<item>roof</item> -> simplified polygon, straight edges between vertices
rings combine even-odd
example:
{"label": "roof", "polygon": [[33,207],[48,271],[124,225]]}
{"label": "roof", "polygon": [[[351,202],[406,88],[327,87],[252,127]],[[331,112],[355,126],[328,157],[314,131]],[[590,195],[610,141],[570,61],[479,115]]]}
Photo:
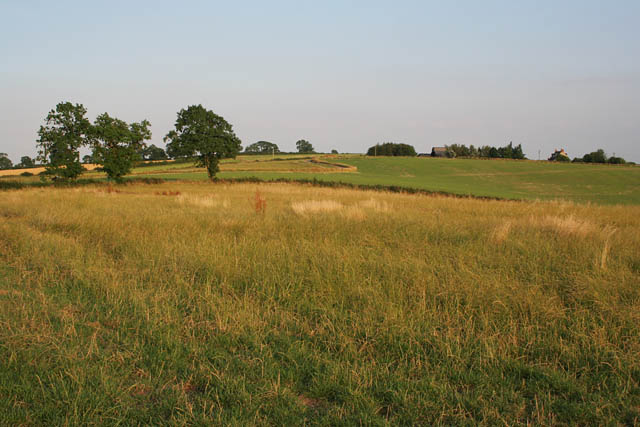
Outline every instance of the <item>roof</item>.
{"label": "roof", "polygon": [[437,152],[445,152],[447,151],[446,147],[434,147],[433,146],[432,151]]}

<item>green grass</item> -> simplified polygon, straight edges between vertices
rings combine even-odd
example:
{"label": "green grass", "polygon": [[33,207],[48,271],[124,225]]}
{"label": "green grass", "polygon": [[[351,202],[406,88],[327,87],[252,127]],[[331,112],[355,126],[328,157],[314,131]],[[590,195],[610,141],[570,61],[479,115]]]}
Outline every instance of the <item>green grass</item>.
{"label": "green grass", "polygon": [[[640,207],[584,205],[564,202],[514,202],[461,199],[280,184],[225,184],[170,182],[156,185],[86,186],[71,188],[36,188],[0,193],[0,425],[118,424],[355,425],[638,424],[640,414]],[[265,212],[256,212],[256,199],[267,201]]]}
{"label": "green grass", "polygon": [[[357,167],[357,173],[306,173],[303,167],[292,167],[288,170],[270,171],[257,163],[252,170],[235,171],[223,169],[219,176],[223,178],[256,177],[267,180],[282,178],[297,179],[314,179],[365,185],[397,186],[463,195],[485,196],[510,199],[541,200],[569,200],[583,203],[590,202],[601,204],[640,204],[640,167],[601,165],[573,164],[525,161],[462,159],[405,158],[349,156],[328,159]],[[181,172],[177,170],[170,174],[164,174],[158,169],[159,177],[170,179],[207,179],[206,173],[193,169]],[[300,166],[304,161],[297,161]]]}
{"label": "green grass", "polygon": [[[235,159],[227,159],[221,162],[220,178],[244,178],[253,177],[265,180],[275,180],[283,178],[294,180],[317,180],[369,186],[391,186],[462,195],[521,200],[566,200],[583,203],[640,205],[640,167],[632,166],[556,163],[546,162],[502,160],[368,157],[359,155],[315,156],[322,163],[314,163],[308,155],[239,156]],[[204,168],[197,168],[191,163],[179,162],[134,168],[131,176],[140,177],[146,176],[170,180],[208,180]],[[39,177],[4,177],[1,181],[35,182]],[[93,179],[104,179],[104,174],[97,172],[88,172],[83,176]],[[336,163],[356,167],[355,171],[340,167]]]}

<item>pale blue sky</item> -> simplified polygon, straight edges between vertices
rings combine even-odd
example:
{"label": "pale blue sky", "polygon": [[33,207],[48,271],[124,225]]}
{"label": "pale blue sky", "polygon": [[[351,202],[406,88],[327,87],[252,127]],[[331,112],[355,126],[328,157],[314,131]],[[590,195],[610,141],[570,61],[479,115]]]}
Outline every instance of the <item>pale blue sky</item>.
{"label": "pale blue sky", "polygon": [[154,144],[163,146],[162,137],[173,126],[178,109],[200,103],[228,119],[245,146],[258,140],[274,141],[284,150],[294,150],[296,139],[309,139],[321,151],[362,152],[377,142],[392,141],[413,144],[419,152],[450,143],[503,145],[511,140],[522,144],[529,158],[546,157],[555,148],[564,147],[572,157],[599,148],[640,163],[640,1],[319,1],[225,2],[201,1],[0,1],[0,152],[7,152],[15,162],[22,155],[35,155],[36,132],[47,112],[62,100],[85,104],[91,119],[104,111],[128,121],[151,120]]}

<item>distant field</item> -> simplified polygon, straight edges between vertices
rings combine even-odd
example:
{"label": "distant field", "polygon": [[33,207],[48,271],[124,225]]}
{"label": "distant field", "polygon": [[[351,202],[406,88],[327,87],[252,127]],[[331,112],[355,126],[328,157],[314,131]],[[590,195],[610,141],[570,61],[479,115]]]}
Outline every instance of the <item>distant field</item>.
{"label": "distant field", "polygon": [[[359,155],[314,155],[278,155],[273,156],[241,156],[221,162],[219,177],[226,178],[255,177],[266,180],[282,178],[329,181],[365,185],[396,186],[463,195],[484,196],[508,199],[541,200],[567,200],[584,203],[588,202],[600,204],[640,204],[640,167],[584,164],[571,164],[529,161],[461,159],[367,157]],[[132,172],[132,177],[152,177],[173,180],[207,180],[207,175],[203,168],[197,168],[191,163],[169,163],[135,168]],[[88,178],[103,178],[104,174],[91,172],[83,175]],[[3,179],[27,179],[4,177]]]}
{"label": "distant field", "polygon": [[[552,200],[556,199],[605,204],[640,204],[640,167],[554,163],[546,162],[497,160],[416,158],[373,158],[361,156],[340,156],[322,159],[354,166],[358,171],[346,174],[341,170],[333,174],[331,168],[320,172],[311,169],[313,164],[303,160],[292,160],[290,164],[269,161],[248,163],[244,158],[236,162],[223,164],[219,177],[226,178],[255,176],[263,179],[290,178],[316,179],[327,181],[337,181],[358,184],[375,184],[407,187],[465,195],[487,196],[510,199],[530,199]],[[173,169],[171,174],[163,174],[161,167],[154,172],[156,176],[171,179],[208,179],[202,169]]]}
{"label": "distant field", "polygon": [[[557,202],[506,202],[323,188],[292,184],[215,184],[203,181],[141,185],[94,185],[71,188],[38,188],[0,193],[0,425],[215,424],[250,425],[526,425],[632,425],[640,423],[640,206],[604,206]],[[393,177],[419,170],[423,164],[445,169],[459,162],[350,160],[365,170],[374,166]],[[479,168],[498,166],[513,170],[509,163],[477,162]]]}

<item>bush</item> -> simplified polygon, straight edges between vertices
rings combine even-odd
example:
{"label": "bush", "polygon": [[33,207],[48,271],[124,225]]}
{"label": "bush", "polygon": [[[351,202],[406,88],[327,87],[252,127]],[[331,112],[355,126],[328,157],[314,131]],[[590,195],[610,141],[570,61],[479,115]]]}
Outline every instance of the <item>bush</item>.
{"label": "bush", "polygon": [[397,143],[387,142],[388,143],[378,144],[369,148],[366,155],[373,156],[416,156],[417,154],[414,147],[410,145],[406,144],[401,144]]}
{"label": "bush", "polygon": [[34,176],[34,174],[30,172],[26,171],[24,172],[23,172],[19,175],[26,177]]}

